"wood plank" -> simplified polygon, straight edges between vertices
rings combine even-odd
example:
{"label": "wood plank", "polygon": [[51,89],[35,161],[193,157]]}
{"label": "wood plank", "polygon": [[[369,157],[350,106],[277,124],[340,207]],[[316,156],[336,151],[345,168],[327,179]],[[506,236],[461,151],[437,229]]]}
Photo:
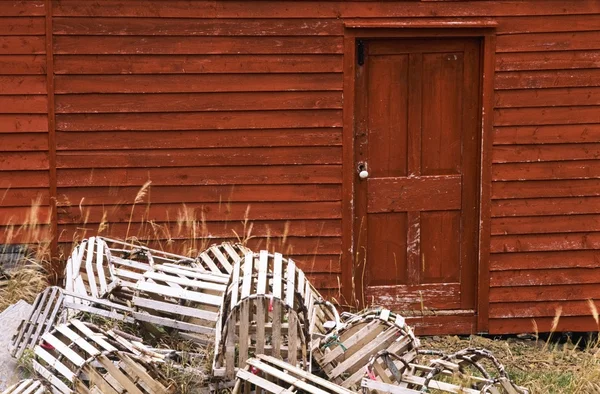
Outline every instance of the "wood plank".
{"label": "wood plank", "polygon": [[47,113],[47,99],[45,96],[37,95],[26,96],[18,95],[10,96],[0,96],[0,113],[14,113],[12,114],[21,113],[19,114],[28,113]]}
{"label": "wood plank", "polygon": [[514,163],[535,162],[558,161],[592,160],[600,158],[600,144],[586,143],[578,144],[547,144],[539,145],[497,146],[493,148],[493,163]]}
{"label": "wood plank", "polygon": [[551,107],[529,108],[507,108],[495,110],[494,125],[499,126],[532,125],[540,125],[573,124],[600,123],[600,106],[571,106],[567,107]]}
{"label": "wood plank", "polygon": [[21,35],[45,35],[45,21],[43,17],[0,17],[0,36]]}
{"label": "wood plank", "polygon": [[572,87],[587,87],[599,85],[594,81],[600,81],[600,69],[585,69],[581,70],[523,71],[501,72],[495,73],[495,81],[494,86],[496,90],[515,89],[530,89],[549,88]]}
{"label": "wood plank", "polygon": [[559,16],[546,16],[542,18],[535,16],[512,16],[496,18],[498,24],[497,29],[498,34],[535,33],[558,32],[596,31],[600,25],[600,15],[591,15],[584,17],[577,15],[561,15]]}
{"label": "wood plank", "polygon": [[[520,332],[528,332],[532,333],[539,332],[550,332],[553,325],[553,317],[538,318],[532,319],[528,317],[526,318],[498,319],[490,319],[490,333],[497,334]],[[591,314],[581,317],[570,317],[566,316],[561,318],[555,328],[557,332],[578,331],[596,331],[598,326]]]}
{"label": "wood plank", "polygon": [[0,167],[3,171],[7,170],[8,171],[17,170],[21,171],[32,170],[46,170],[49,168],[48,159],[48,154],[45,152],[3,152],[0,156]]}
{"label": "wood plank", "polygon": [[[329,54],[341,53],[342,38],[313,36],[299,37],[241,37],[237,36],[229,37],[215,37],[177,36],[167,37],[150,35],[143,38],[123,36],[56,36],[53,40],[55,54],[167,54],[226,54],[230,53],[245,54],[312,54],[316,53]],[[26,48],[17,53],[30,53],[31,50],[36,51],[32,40],[32,49]],[[0,53],[12,53],[8,49]],[[12,41],[8,41],[9,49]]]}
{"label": "wood plank", "polygon": [[[25,94],[43,94],[46,92],[45,77],[41,76],[0,76],[0,95],[8,94],[12,95]],[[3,72],[2,67],[0,63],[0,72]]]}
{"label": "wood plank", "polygon": [[585,217],[581,214],[600,213],[600,197],[577,197],[575,198],[565,198],[519,199],[492,201],[492,217],[522,216],[567,215],[578,215],[575,217]]}
{"label": "wood plank", "polygon": [[[492,235],[521,234],[536,234],[559,233],[586,232],[600,231],[600,215],[578,215],[558,216],[555,215],[551,216],[537,216],[513,217],[493,218],[491,223]],[[596,204],[596,211],[600,211],[600,205]]]}
{"label": "wood plank", "polygon": [[[341,127],[341,110],[291,110],[289,111],[249,111],[194,113],[181,113],[163,114],[159,113],[147,114],[141,114],[133,113],[129,114],[73,115],[56,115],[56,121],[57,131],[93,131],[126,130],[199,130],[240,129],[298,128],[315,127]],[[8,131],[18,131],[19,123],[11,127]],[[0,126],[7,123],[0,114]],[[8,121],[8,127],[15,123],[14,119],[12,122]],[[34,131],[45,131],[43,130],[30,130]]]}
{"label": "wood plank", "polygon": [[517,286],[537,286],[560,285],[573,285],[592,284],[597,283],[596,279],[600,269],[596,267],[592,268],[562,268],[540,269],[524,269],[509,271],[500,271],[492,273],[490,283],[492,287],[515,287],[515,292]]}
{"label": "wood plank", "polygon": [[20,17],[29,16],[44,16],[45,12],[45,2],[41,0],[32,0],[28,1],[16,0],[8,0],[6,1],[2,1],[3,6],[0,10],[0,16],[16,16]]}
{"label": "wood plank", "polygon": [[[587,316],[592,314],[592,310],[587,300],[583,301],[559,301],[523,303],[494,303],[490,305],[490,318],[501,318],[542,317],[554,317],[560,310],[560,315],[565,317],[572,316]],[[595,303],[596,308],[600,307],[600,303]]]}
{"label": "wood plank", "polygon": [[166,133],[159,131],[123,131],[118,134],[119,138],[115,138],[115,133],[111,131],[88,133],[90,132],[57,132],[57,147],[58,151],[73,150],[96,150],[100,147],[109,150],[131,149],[216,148],[241,148],[291,146],[297,147],[308,146],[341,146],[342,128],[312,128],[310,129],[279,129],[257,130],[227,130],[215,131],[211,130],[201,131],[170,131]]}
{"label": "wood plank", "polygon": [[553,51],[578,50],[597,49],[600,42],[598,38],[599,31],[580,31],[578,32],[557,32],[520,34],[502,35],[497,37],[497,52],[523,52],[540,51],[544,52]]}
{"label": "wood plank", "polygon": [[508,127],[499,127],[494,130],[494,145],[500,145],[525,144],[555,144],[574,143],[597,142],[600,138],[600,124],[579,124],[577,125],[559,125]]}
{"label": "wood plank", "polygon": [[490,260],[490,270],[494,271],[519,270],[524,268],[531,269],[578,268],[595,268],[600,266],[600,257],[595,250],[584,250],[580,251],[563,251],[541,252],[515,253],[493,254]]}
{"label": "wood plank", "polygon": [[[183,112],[253,110],[308,109],[341,109],[342,97],[341,93],[335,92],[282,92],[276,93],[270,92],[268,93],[221,93],[199,94],[97,94],[75,95],[58,95],[55,100],[56,106],[56,113],[108,113],[131,112]],[[24,106],[18,102],[11,104],[18,109]],[[28,113],[36,112],[34,106]],[[7,110],[13,107],[7,107],[6,112],[18,112]],[[36,103],[28,103],[30,108]],[[33,100],[26,97],[20,100]]]}
{"label": "wood plank", "polygon": [[562,162],[516,163],[496,164],[492,169],[492,176],[494,181],[536,180],[585,179],[600,178],[600,161],[596,160],[580,160],[582,161]]}
{"label": "wood plank", "polygon": [[600,180],[594,179],[584,179],[580,180],[559,180],[537,181],[494,182],[492,186],[493,188],[493,199],[530,198],[569,197],[600,196]]}
{"label": "wood plank", "polygon": [[[341,164],[341,147],[285,147],[279,148],[275,148],[195,149],[161,150],[127,150],[113,151],[109,150],[97,151],[58,151],[56,165],[58,169],[84,168],[137,168],[196,167],[249,166],[288,165],[332,165]],[[16,157],[33,154],[28,152],[16,152],[6,155],[12,155]]]}
{"label": "wood plank", "polygon": [[[53,34],[58,35],[120,35],[149,36],[243,36],[309,36],[314,35],[337,36],[343,35],[343,25],[339,19],[254,19],[247,20],[242,23],[237,19],[214,19],[180,18],[176,19],[164,18],[94,18],[81,16],[68,18],[60,17],[53,18]],[[584,27],[584,23],[579,18],[572,21]],[[591,21],[595,20],[593,16],[589,16]]]}
{"label": "wood plank", "polygon": [[564,51],[542,52],[501,53],[497,55],[496,71],[542,70],[557,70],[580,69],[588,69],[600,67],[600,51],[596,50],[590,50],[588,51]]}
{"label": "wood plank", "polygon": [[513,90],[504,90],[498,91],[495,95],[495,108],[510,108],[533,107],[570,106],[600,105],[600,87],[591,87],[589,88],[564,88],[533,90],[529,89]]}
{"label": "wood plank", "polygon": [[[461,176],[420,176],[419,177],[375,178],[368,179],[368,213],[437,210],[460,209],[461,197]],[[427,189],[427,193],[422,192]]]}
{"label": "wood plank", "polygon": [[[175,93],[226,92],[289,91],[310,91],[316,88],[320,91],[342,91],[342,73],[327,73],[253,74],[249,75],[241,74],[231,75],[227,71],[227,75],[211,74],[200,74],[180,75],[174,74],[157,76],[153,75],[59,75],[55,76],[56,93],[164,93],[171,92]],[[88,64],[83,69],[88,70]]]}
{"label": "wood plank", "polygon": [[0,55],[38,54],[45,54],[45,36],[0,36]]}
{"label": "wood plank", "polygon": [[600,233],[586,232],[584,233],[554,234],[532,235],[512,235],[496,236],[492,237],[491,248],[491,253],[514,252],[558,251],[573,250],[583,250],[596,249],[600,248]]}
{"label": "wood plank", "polygon": [[[142,168],[120,169],[100,169],[96,170],[80,169],[58,169],[58,187],[86,186],[132,186],[141,185],[149,179],[156,185],[172,186],[181,185],[232,185],[255,184],[336,184],[340,184],[341,169],[339,165],[304,165],[302,166],[284,166],[246,167],[246,171],[242,171],[237,167],[214,167],[207,175],[207,170],[201,167],[179,168],[157,168],[149,170]],[[4,179],[4,174],[0,185],[13,183]],[[38,186],[37,182],[27,182],[27,186]],[[260,168],[260,173],[255,172],[256,168]],[[44,186],[47,182],[39,186]]]}
{"label": "wood plank", "polygon": [[31,206],[35,204],[39,204],[43,206],[49,205],[49,197],[47,189],[28,189],[25,188],[21,189],[9,189],[1,191],[0,200],[0,205],[3,209],[9,207],[18,207]]}
{"label": "wood plank", "polygon": [[37,151],[48,151],[48,137],[46,133],[2,133],[2,144],[0,147],[0,152]]}
{"label": "wood plank", "polygon": [[383,305],[394,310],[420,310],[424,308],[429,310],[444,309],[460,309],[460,283],[445,283],[441,285],[432,285],[428,284],[409,286],[399,286],[395,285],[383,286],[368,286],[365,290],[365,297],[370,300],[373,297]]}
{"label": "wood plank", "polygon": [[259,54],[255,55],[246,54],[238,55],[236,51],[230,54],[222,55],[213,54],[209,55],[80,55],[55,55],[55,73],[61,74],[186,74],[265,73],[340,73],[342,56],[333,54],[289,54],[279,55]]}
{"label": "wood plank", "polygon": [[[2,175],[0,178],[0,189],[29,188],[48,187],[49,183],[48,175],[47,171],[1,171]],[[23,202],[26,204],[29,202]]]}
{"label": "wood plank", "polygon": [[490,303],[504,303],[513,302],[517,303],[526,302],[537,302],[541,300],[548,301],[574,301],[579,300],[586,301],[589,299],[600,299],[600,285],[596,284],[579,284],[575,286],[571,285],[529,286],[524,286],[517,289],[511,286],[494,288],[490,289]]}
{"label": "wood plank", "polygon": [[3,132],[13,133],[30,132],[48,132],[48,123],[46,115],[30,114],[0,114],[0,129]]}
{"label": "wood plank", "polygon": [[[153,204],[170,203],[208,203],[219,201],[230,203],[263,201],[264,202],[282,202],[341,201],[340,187],[336,185],[319,184],[293,185],[251,185],[217,186],[151,186],[152,195],[150,199]],[[75,202],[84,206],[94,205],[133,204],[140,187],[134,186],[132,187],[83,187],[61,188],[58,202],[59,206],[68,206]],[[3,204],[23,206],[23,201],[29,203],[41,191],[22,189],[18,190],[9,190],[3,200]]]}
{"label": "wood plank", "polygon": [[156,0],[148,1],[146,7],[142,8],[135,4],[120,0],[110,0],[97,4],[82,3],[76,0],[62,0],[56,7],[54,14],[58,16],[96,16],[111,17],[115,16],[126,17],[177,17],[224,18],[255,18],[259,15],[271,18],[325,18],[348,17],[393,17],[430,16],[435,7],[436,17],[449,16],[489,16],[597,14],[597,5],[594,0],[582,0],[565,4],[558,8],[552,3],[525,3],[513,0],[489,2],[432,3],[408,3],[400,9],[394,3],[370,3],[368,9],[361,3],[302,1],[283,1],[276,3],[265,1],[256,2],[250,10],[245,1],[231,1],[216,4],[209,1],[172,1],[167,4]]}

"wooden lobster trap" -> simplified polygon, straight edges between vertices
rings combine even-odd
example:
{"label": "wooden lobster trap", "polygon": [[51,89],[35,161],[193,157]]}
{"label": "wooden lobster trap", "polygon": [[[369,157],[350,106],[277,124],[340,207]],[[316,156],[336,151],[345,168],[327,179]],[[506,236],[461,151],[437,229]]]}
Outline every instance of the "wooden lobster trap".
{"label": "wooden lobster trap", "polygon": [[[496,359],[492,353],[484,349],[468,348],[449,355],[436,351],[425,351],[419,350],[419,354],[424,355],[434,356],[427,366],[408,362],[396,354],[384,350],[372,356],[367,367],[367,375],[362,381],[363,393],[420,393],[433,391],[441,393],[496,394],[527,394],[528,390],[513,383],[500,362]],[[400,368],[396,367],[400,361]]]}
{"label": "wooden lobster trap", "polygon": [[74,389],[79,393],[118,394],[122,393],[135,394],[160,394],[175,393],[176,388],[168,383],[166,378],[160,369],[153,363],[149,362],[143,358],[123,351],[114,351],[101,353],[85,361],[78,371],[73,382]]}
{"label": "wooden lobster trap", "polygon": [[284,259],[280,253],[270,254],[266,251],[255,254],[246,254],[244,260],[234,266],[220,310],[216,328],[213,374],[218,377],[226,376],[229,380],[234,378],[235,368],[242,367],[250,356],[260,354],[271,355],[285,360],[292,365],[309,369],[308,343],[309,339],[309,314],[312,288],[301,271],[291,259]]}
{"label": "wooden lobster trap", "polygon": [[252,253],[252,251],[241,244],[237,243],[223,242],[224,243],[212,245],[200,254],[197,259],[196,264],[200,265],[208,271],[215,273],[231,274],[233,266],[241,261],[247,253]]}
{"label": "wooden lobster trap", "polygon": [[89,358],[93,358],[105,352],[127,352],[142,358],[148,362],[162,361],[164,356],[147,347],[137,340],[131,340],[111,330],[105,331],[94,325],[72,318],[68,323],[58,325],[52,330],[42,336],[42,340],[34,349],[33,369],[53,386],[54,390],[63,393],[70,393],[78,373]]}
{"label": "wooden lobster trap", "polygon": [[44,382],[40,380],[34,379],[24,379],[6,389],[2,394],[40,394],[51,393],[46,387]]}
{"label": "wooden lobster trap", "polygon": [[135,285],[135,292],[132,298],[131,302],[135,309],[134,318],[140,321],[171,328],[188,333],[185,338],[206,342],[213,337],[219,309],[229,276],[221,273],[216,274],[192,267],[180,266],[168,264],[154,264],[152,268],[144,273]]}
{"label": "wooden lobster trap", "polygon": [[[353,316],[338,329],[332,332],[320,341],[319,345],[313,352],[313,358],[326,375],[333,381],[346,388],[355,389],[359,386],[371,357],[381,351],[385,350],[399,356],[399,360],[395,360],[396,369],[403,362],[410,363],[416,358],[419,342],[408,325],[406,325],[404,318],[385,309],[372,309]],[[393,367],[390,365],[382,365],[376,364],[377,368],[387,369]]]}
{"label": "wooden lobster trap", "polygon": [[346,389],[295,366],[294,366],[274,357],[260,354],[253,358],[248,359],[244,369],[238,369],[236,382],[233,390],[233,394],[245,394],[265,392],[278,394],[283,393],[289,394],[300,392],[315,394],[335,393],[336,394],[355,394],[355,392]]}
{"label": "wooden lobster trap", "polygon": [[135,312],[132,308],[103,299],[98,299],[52,286],[47,288],[36,297],[31,313],[27,318],[22,320],[17,331],[12,339],[11,350],[11,355],[16,358],[20,358],[26,349],[32,349],[39,341],[41,337],[57,325],[66,322],[68,318],[75,317],[81,313],[88,313],[106,318],[122,321],[129,323],[135,323],[133,316]]}

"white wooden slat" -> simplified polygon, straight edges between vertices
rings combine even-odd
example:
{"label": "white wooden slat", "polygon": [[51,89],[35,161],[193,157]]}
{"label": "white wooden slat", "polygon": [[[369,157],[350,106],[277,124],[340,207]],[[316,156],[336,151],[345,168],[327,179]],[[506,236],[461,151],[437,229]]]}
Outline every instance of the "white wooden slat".
{"label": "white wooden slat", "polygon": [[355,394],[354,392],[339,386],[329,381],[312,374],[297,367],[289,364],[283,361],[271,356],[263,355],[257,355],[256,357],[271,364],[307,379],[313,381],[321,386],[326,388],[331,391],[340,394]]}
{"label": "white wooden slat", "polygon": [[88,246],[86,258],[86,271],[91,295],[95,298],[99,298],[99,295],[96,283],[94,270],[93,263],[94,251],[95,243],[91,241],[93,237],[88,240]]}
{"label": "white wooden slat", "polygon": [[138,290],[170,297],[182,299],[215,306],[219,306],[221,303],[221,297],[219,296],[203,293],[195,292],[183,289],[177,289],[167,286],[155,284],[147,282],[143,282],[139,281],[135,286]]}
{"label": "white wooden slat", "polygon": [[273,296],[278,299],[282,299],[282,282],[283,278],[282,276],[283,270],[282,255],[279,253],[274,253],[273,274]]}
{"label": "white wooden slat", "polygon": [[137,312],[133,312],[132,315],[136,320],[148,322],[154,324],[170,327],[178,330],[192,332],[196,333],[201,334],[213,335],[215,329],[211,327],[207,327],[195,324],[184,322],[169,318],[152,315],[145,313]]}
{"label": "white wooden slat", "polygon": [[[80,275],[81,266],[83,261],[83,256],[87,248],[87,242],[90,242],[88,241],[83,241],[76,249],[77,251],[76,258],[73,262],[72,268],[73,270],[73,278],[75,278]],[[91,242],[93,243],[93,239]]]}
{"label": "white wooden slat", "polygon": [[379,318],[384,321],[388,321],[388,320],[390,316],[390,310],[386,309],[382,309],[379,315]]}
{"label": "white wooden slat", "polygon": [[35,330],[35,325],[42,310],[42,307],[50,292],[48,288],[37,295],[34,301],[32,311],[29,317],[21,321],[18,336],[13,342],[14,348],[11,350],[11,354],[18,359],[20,358]]}
{"label": "white wooden slat", "polygon": [[52,291],[49,298],[46,301],[42,315],[36,319],[36,324],[35,331],[30,340],[32,345],[37,344],[39,337],[50,327],[46,327],[47,322],[53,323],[52,316],[56,314],[60,306],[60,305],[57,301],[57,297],[61,302],[63,295],[58,287],[52,287]]}
{"label": "white wooden slat", "polygon": [[[292,386],[308,392],[314,394],[330,394],[329,392],[321,389],[315,386],[305,382],[300,379],[300,378],[293,376],[285,371],[282,371],[256,359],[249,359],[246,363],[255,367],[259,370],[285,382],[286,382]],[[311,381],[310,377],[308,377],[307,380]]]}
{"label": "white wooden slat", "polygon": [[170,275],[165,274],[153,271],[148,271],[143,274],[144,278],[149,278],[169,283],[175,283],[184,286],[189,287],[193,287],[198,289],[216,291],[224,292],[226,289],[226,285],[219,284],[197,280],[193,280],[176,276]]}
{"label": "white wooden slat", "polygon": [[107,287],[108,287],[105,275],[103,263],[104,261],[104,242],[99,242],[102,240],[98,239],[96,243],[97,248],[96,251],[96,269],[98,276],[98,280],[100,288],[100,294],[103,295],[107,292]]}
{"label": "white wooden slat", "polygon": [[51,383],[56,389],[60,390],[60,393],[69,394],[73,393],[65,383],[49,371],[37,361],[33,359],[32,364],[33,369],[41,376]]}
{"label": "white wooden slat", "polygon": [[224,274],[212,273],[204,271],[199,270],[194,268],[172,266],[169,264],[159,264],[154,267],[155,271],[179,275],[183,275],[188,278],[191,278],[201,280],[207,282],[217,283],[226,285],[229,279],[229,275]]}
{"label": "white wooden slat", "polygon": [[132,300],[132,304],[139,307],[152,309],[157,311],[168,312],[174,314],[187,316],[205,320],[216,321],[218,313],[199,309],[198,308],[188,307],[171,303],[148,299],[134,296]]}
{"label": "white wooden slat", "polygon": [[103,348],[108,351],[117,351],[117,349],[103,339],[103,335],[95,333],[90,329],[86,325],[77,319],[73,319],[69,322],[74,326],[80,331],[88,338],[95,342]]}
{"label": "white wooden slat", "polygon": [[48,352],[39,346],[34,347],[34,353],[55,369],[61,374],[68,380],[72,382],[75,376],[75,374],[66,366]]}
{"label": "white wooden slat", "polygon": [[265,379],[245,370],[241,369],[237,372],[237,377],[245,381],[247,381],[266,390],[271,393],[282,394],[295,394],[295,392],[288,390],[277,385]]}
{"label": "white wooden slat", "polygon": [[30,383],[29,387],[23,389],[25,390],[21,392],[16,392],[12,394],[30,394],[36,392],[41,389],[42,393],[44,391],[44,387],[42,386],[41,382],[37,380],[33,381],[34,380],[29,379],[31,383]]}
{"label": "white wooden slat", "polygon": [[227,259],[221,252],[217,246],[212,246],[210,249],[226,271],[227,273],[231,272],[232,267],[228,260]]}
{"label": "white wooden slat", "polygon": [[303,295],[305,290],[304,286],[305,282],[305,276],[303,272],[304,271],[298,270],[297,290],[297,292],[301,295]]}
{"label": "white wooden slat", "polygon": [[268,252],[265,250],[261,250],[259,256],[257,286],[257,295],[264,295],[266,292],[267,279],[268,259]]}
{"label": "white wooden slat", "polygon": [[206,252],[203,252],[200,256],[201,260],[205,263],[212,272],[221,272],[221,271],[208,255]]}
{"label": "white wooden slat", "polygon": [[360,385],[364,388],[368,389],[369,391],[374,390],[379,393],[400,394],[418,394],[422,392],[392,384],[388,384],[378,381],[365,378],[364,377]]}
{"label": "white wooden slat", "polygon": [[230,243],[226,242],[222,244],[223,247],[229,255],[230,259],[235,263],[239,263],[240,262],[242,258],[240,257],[238,253]]}
{"label": "white wooden slat", "polygon": [[238,299],[238,291],[241,265],[242,263],[241,262],[235,265],[234,265],[233,269],[231,286],[230,295],[231,295],[230,310],[233,310],[236,305],[237,305]]}
{"label": "white wooden slat", "polygon": [[50,333],[43,334],[42,339],[51,345],[59,352],[63,355],[73,363],[78,366],[82,366],[86,359],[84,359],[71,349],[63,342]]}
{"label": "white wooden slat", "polygon": [[286,303],[289,307],[293,308],[294,304],[295,280],[295,263],[290,259],[288,259],[286,278],[287,285],[286,290]]}
{"label": "white wooden slat", "polygon": [[252,282],[253,262],[254,258],[253,254],[248,253],[245,257],[245,262],[243,268],[243,279],[242,286],[241,299],[247,298],[250,294]]}
{"label": "white wooden slat", "polygon": [[86,341],[86,340],[70,329],[67,324],[62,324],[57,326],[56,325],[56,330],[62,334],[72,342],[82,349],[91,356],[95,356],[101,352]]}

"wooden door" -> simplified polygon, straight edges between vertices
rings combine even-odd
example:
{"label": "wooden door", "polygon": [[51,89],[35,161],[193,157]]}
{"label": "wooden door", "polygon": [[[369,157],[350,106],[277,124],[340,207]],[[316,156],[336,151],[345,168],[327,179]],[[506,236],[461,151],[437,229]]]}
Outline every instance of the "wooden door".
{"label": "wooden door", "polygon": [[[361,284],[363,305],[383,305],[399,311],[452,310],[475,314],[478,252],[480,149],[479,99],[480,95],[480,42],[473,38],[395,40],[394,39],[359,41],[356,78],[355,175],[355,258],[364,263],[355,274],[355,282]],[[359,176],[361,169],[368,172],[366,179]]]}

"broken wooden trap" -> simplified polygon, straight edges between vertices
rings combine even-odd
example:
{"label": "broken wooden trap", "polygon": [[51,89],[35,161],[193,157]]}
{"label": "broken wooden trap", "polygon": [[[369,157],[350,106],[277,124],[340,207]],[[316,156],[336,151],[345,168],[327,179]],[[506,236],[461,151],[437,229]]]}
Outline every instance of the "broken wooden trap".
{"label": "broken wooden trap", "polygon": [[[28,380],[11,387],[9,393],[111,393],[161,394],[178,392],[178,388],[166,371],[193,372],[202,392],[213,392],[219,388],[232,387],[236,393],[285,393],[304,392],[313,394],[370,392],[377,393],[421,393],[430,390],[452,393],[524,394],[528,391],[514,384],[491,353],[480,349],[469,349],[448,355],[441,352],[420,350],[418,340],[402,316],[385,309],[369,309],[356,314],[345,312],[340,315],[334,305],[323,299],[293,260],[265,251],[254,253],[241,245],[225,243],[211,246],[194,259],[104,237],[90,237],[74,249],[66,264],[64,288],[49,287],[36,298],[30,316],[22,321],[13,339],[11,354],[18,358],[28,356],[40,381]],[[137,331],[136,335],[126,334],[115,327],[123,325]],[[206,362],[213,344],[212,371]],[[153,340],[154,348],[142,343],[142,336]],[[185,351],[178,349],[181,340],[188,340]],[[184,359],[190,357],[201,362],[193,366]],[[86,320],[103,322],[103,329]]]}
{"label": "broken wooden trap", "polygon": [[41,380],[35,379],[24,379],[6,389],[2,394],[43,394],[50,393],[46,386],[46,382]]}
{"label": "broken wooden trap", "polygon": [[308,306],[313,299],[312,289],[303,272],[299,270],[291,259],[284,259],[280,253],[270,254],[266,251],[255,254],[246,254],[244,260],[234,265],[220,309],[216,329],[213,374],[219,377],[234,378],[235,369],[244,366],[247,359],[253,354],[266,354],[287,360],[292,365],[298,365],[305,369],[309,369],[309,357],[307,344],[310,339]]}
{"label": "broken wooden trap", "polygon": [[[397,364],[401,362],[410,363],[416,358],[419,342],[402,316],[396,314],[386,309],[375,309],[366,311],[353,316],[338,328],[320,340],[319,346],[312,352],[314,360],[331,380],[344,387],[357,389],[363,377],[371,356],[383,350],[398,355],[400,359],[393,361]],[[394,366],[376,364],[378,368],[387,369]]]}

